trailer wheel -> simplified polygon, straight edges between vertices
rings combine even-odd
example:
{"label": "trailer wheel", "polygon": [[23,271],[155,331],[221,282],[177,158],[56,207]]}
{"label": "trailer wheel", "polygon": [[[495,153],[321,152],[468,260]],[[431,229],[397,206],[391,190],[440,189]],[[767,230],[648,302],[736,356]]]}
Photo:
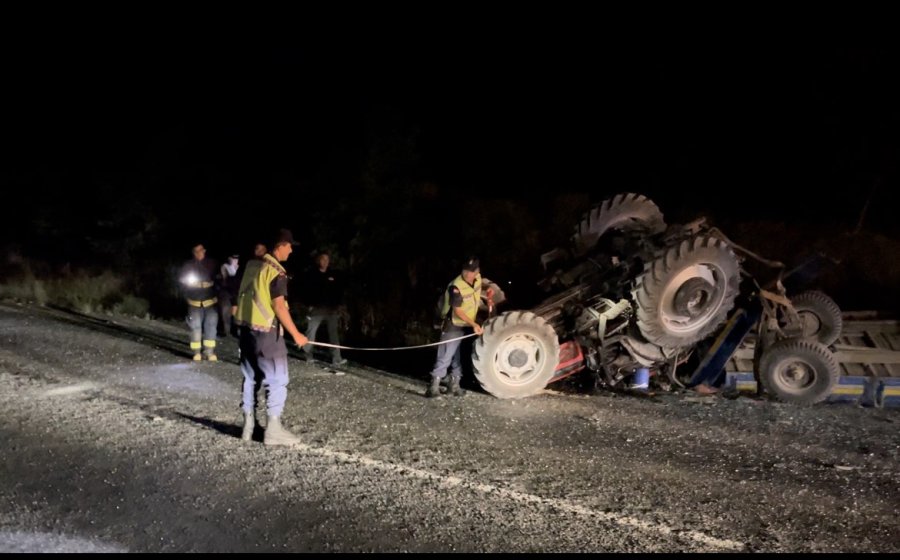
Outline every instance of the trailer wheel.
{"label": "trailer wheel", "polygon": [[830,297],[820,291],[807,291],[790,298],[792,304],[797,311],[803,327],[803,338],[815,340],[828,347],[839,339],[842,329],[842,317],[840,308]]}
{"label": "trailer wheel", "polygon": [[651,200],[642,195],[631,193],[625,193],[606,200],[586,214],[577,227],[573,240],[576,255],[583,255],[592,249],[604,233],[611,229],[629,230],[642,229],[652,234],[664,231],[666,227],[661,211]]}
{"label": "trailer wheel", "polygon": [[649,342],[665,348],[679,348],[692,345],[708,336],[726,319],[738,293],[740,277],[740,267],[736,256],[724,241],[710,236],[696,236],[670,248],[661,257],[645,264],[644,270],[636,280],[632,294],[637,306],[637,324],[642,334]]}
{"label": "trailer wheel", "polygon": [[530,312],[510,311],[488,321],[483,326],[483,334],[473,346],[473,363],[475,375],[484,390],[498,398],[520,398],[534,395],[543,389],[553,376],[559,361],[560,348],[556,332],[543,318]]}
{"label": "trailer wheel", "polygon": [[780,340],[764,351],[761,357],[759,367],[759,378],[764,389],[780,401],[797,404],[809,405],[824,401],[830,394],[838,380],[840,373],[838,363],[831,351],[821,343],[797,338]]}

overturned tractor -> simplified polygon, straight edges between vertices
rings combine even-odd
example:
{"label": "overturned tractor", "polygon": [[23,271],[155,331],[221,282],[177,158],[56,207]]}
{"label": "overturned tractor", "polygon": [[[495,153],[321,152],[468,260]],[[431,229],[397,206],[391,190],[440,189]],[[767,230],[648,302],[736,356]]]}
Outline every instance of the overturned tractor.
{"label": "overturned tractor", "polygon": [[[555,249],[540,257],[546,274],[540,284],[549,297],[531,311],[509,311],[484,323],[484,334],[473,347],[473,363],[476,377],[487,392],[502,399],[532,396],[550,383],[588,368],[601,386],[618,387],[639,368],[651,368],[674,385],[683,385],[676,374],[678,367],[699,355],[725,327],[739,320],[751,321],[757,337],[756,370],[763,387],[783,400],[810,404],[825,399],[839,376],[838,366],[828,346],[840,335],[841,310],[821,292],[804,292],[789,300],[781,281],[782,263],[767,261],[736,245],[703,218],[686,225],[667,226],[658,207],[644,196],[630,193],[614,196],[588,212],[578,225],[569,247]],[[763,288],[741,266],[749,256],[779,270],[778,278]]]}

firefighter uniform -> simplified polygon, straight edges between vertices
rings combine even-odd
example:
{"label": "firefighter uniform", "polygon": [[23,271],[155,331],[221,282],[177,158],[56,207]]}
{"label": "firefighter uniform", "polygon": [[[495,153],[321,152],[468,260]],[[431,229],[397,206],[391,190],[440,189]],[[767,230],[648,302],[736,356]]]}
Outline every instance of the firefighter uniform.
{"label": "firefighter uniform", "polygon": [[189,260],[182,268],[180,274],[180,280],[185,298],[188,306],[187,323],[191,332],[190,347],[194,355],[193,360],[202,360],[201,349],[210,361],[216,361],[216,333],[218,321],[216,276],[216,264],[210,259],[202,258]]}

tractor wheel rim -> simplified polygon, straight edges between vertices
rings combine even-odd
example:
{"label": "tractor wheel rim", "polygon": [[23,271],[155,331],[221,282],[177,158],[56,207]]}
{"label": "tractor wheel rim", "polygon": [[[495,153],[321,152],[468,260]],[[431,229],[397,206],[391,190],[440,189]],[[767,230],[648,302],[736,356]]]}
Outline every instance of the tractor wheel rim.
{"label": "tractor wheel rim", "polygon": [[822,329],[822,323],[819,318],[815,313],[802,311],[798,313],[802,327],[803,337],[812,337],[817,335]]}
{"label": "tractor wheel rim", "polygon": [[790,359],[782,361],[777,367],[775,377],[775,382],[784,390],[790,393],[799,393],[810,387],[816,380],[815,370],[810,364],[803,360],[797,359]]}
{"label": "tractor wheel rim", "polygon": [[507,384],[516,385],[527,384],[543,370],[546,363],[548,353],[539,339],[531,335],[520,333],[506,338],[499,345],[494,357],[495,370]]}
{"label": "tractor wheel rim", "polygon": [[[722,268],[712,263],[698,263],[682,270],[672,278],[663,291],[660,300],[660,317],[662,322],[670,332],[682,334],[690,334],[703,328],[709,320],[720,309],[725,297],[725,289],[726,275]],[[705,287],[696,289],[687,300],[688,309],[679,308],[676,304],[676,297],[686,282],[696,278],[702,279]]]}

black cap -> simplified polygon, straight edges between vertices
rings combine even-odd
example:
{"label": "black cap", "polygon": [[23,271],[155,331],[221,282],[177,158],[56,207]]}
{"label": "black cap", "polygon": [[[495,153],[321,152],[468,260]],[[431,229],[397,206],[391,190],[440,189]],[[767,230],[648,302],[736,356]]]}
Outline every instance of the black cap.
{"label": "black cap", "polygon": [[479,270],[480,266],[479,259],[473,256],[469,256],[464,262],[463,265],[462,270],[467,271],[474,272]]}
{"label": "black cap", "polygon": [[300,244],[295,241],[291,231],[287,229],[280,229],[274,239],[273,248],[281,244],[285,243],[289,243],[294,246],[299,246]]}

